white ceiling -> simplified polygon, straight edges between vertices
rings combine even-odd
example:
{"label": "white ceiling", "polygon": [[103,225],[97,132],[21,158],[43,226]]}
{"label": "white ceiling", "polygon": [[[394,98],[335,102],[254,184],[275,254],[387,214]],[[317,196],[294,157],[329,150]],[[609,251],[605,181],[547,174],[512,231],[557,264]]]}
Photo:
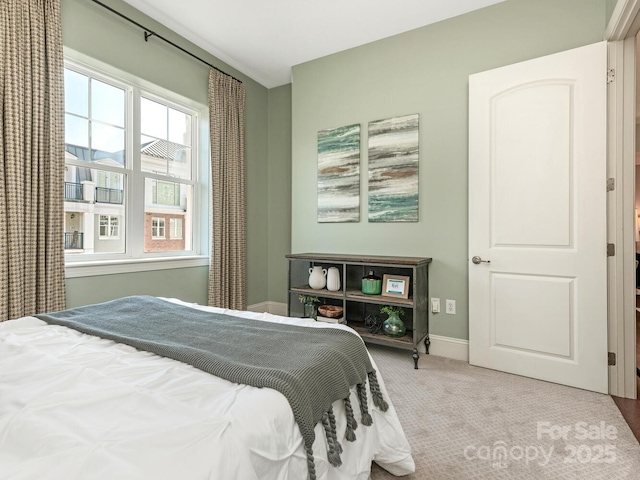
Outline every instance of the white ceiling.
{"label": "white ceiling", "polygon": [[124,0],[129,4],[161,23],[228,64],[269,88],[291,82],[291,67],[295,65],[433,23],[500,2],[505,0],[181,0]]}

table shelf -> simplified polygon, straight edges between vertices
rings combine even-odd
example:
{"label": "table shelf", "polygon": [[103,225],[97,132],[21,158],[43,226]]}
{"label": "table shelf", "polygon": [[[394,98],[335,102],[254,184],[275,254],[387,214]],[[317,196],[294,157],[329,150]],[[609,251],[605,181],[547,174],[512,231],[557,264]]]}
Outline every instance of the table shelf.
{"label": "table shelf", "polygon": [[[424,342],[426,353],[429,354],[428,291],[428,268],[432,258],[409,257],[340,255],[304,253],[287,255],[289,266],[289,284],[288,315],[293,316],[301,311],[297,295],[313,295],[335,305],[341,305],[344,309],[347,324],[356,330],[366,343],[375,343],[412,351],[415,369],[419,358],[418,344]],[[405,307],[406,315],[402,318],[407,328],[406,336],[399,338],[393,338],[380,333],[373,334],[364,327],[364,320],[371,315],[380,315],[379,308],[384,305]],[[372,269],[377,276],[397,275],[409,278],[408,297],[363,294],[361,290],[361,281]],[[325,289],[313,289],[308,286],[309,269],[315,266],[322,266],[323,270],[334,266],[339,269],[341,290],[331,291]]]}

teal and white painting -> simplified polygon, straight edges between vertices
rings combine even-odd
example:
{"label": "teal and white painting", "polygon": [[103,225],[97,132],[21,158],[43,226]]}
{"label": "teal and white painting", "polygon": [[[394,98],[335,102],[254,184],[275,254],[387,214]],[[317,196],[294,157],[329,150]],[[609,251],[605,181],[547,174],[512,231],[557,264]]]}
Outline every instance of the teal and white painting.
{"label": "teal and white painting", "polygon": [[318,222],[322,223],[341,222],[359,222],[360,218],[360,124],[355,124],[347,126],[319,131],[318,140]]}
{"label": "teal and white painting", "polygon": [[368,222],[418,222],[418,214],[419,118],[418,114],[405,116],[370,122],[368,129],[369,154],[368,167]]}

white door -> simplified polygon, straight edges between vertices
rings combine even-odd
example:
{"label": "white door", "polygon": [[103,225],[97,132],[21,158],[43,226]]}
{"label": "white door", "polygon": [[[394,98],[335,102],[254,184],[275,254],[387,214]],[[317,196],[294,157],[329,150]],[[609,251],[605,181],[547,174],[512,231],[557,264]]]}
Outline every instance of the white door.
{"label": "white door", "polygon": [[606,41],[568,51],[470,76],[469,135],[469,353],[471,364],[604,393],[608,392],[607,337],[606,193]]}

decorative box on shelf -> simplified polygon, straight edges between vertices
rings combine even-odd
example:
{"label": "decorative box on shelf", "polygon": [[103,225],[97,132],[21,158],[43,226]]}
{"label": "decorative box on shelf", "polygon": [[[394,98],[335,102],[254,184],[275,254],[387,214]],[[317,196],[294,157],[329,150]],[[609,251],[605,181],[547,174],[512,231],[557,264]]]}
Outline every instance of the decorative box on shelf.
{"label": "decorative box on shelf", "polygon": [[[288,316],[300,317],[304,315],[304,310],[298,299],[298,295],[310,295],[317,296],[325,306],[334,306],[343,308],[343,322],[358,332],[365,342],[379,344],[411,350],[414,361],[414,368],[418,367],[418,345],[424,341],[426,354],[429,352],[428,297],[428,268],[432,258],[383,256],[339,255],[303,253],[286,255],[289,263],[288,286]],[[400,338],[387,336],[379,329],[371,328],[371,324],[380,324],[385,316],[380,313],[380,307],[386,306],[403,307],[405,314],[402,319],[406,327],[406,334]],[[309,270],[319,265],[322,270],[337,269],[340,280],[340,290],[334,291],[323,289],[312,289],[309,285]],[[363,293],[363,280],[378,277],[383,278],[380,294]],[[336,323],[335,319],[325,318],[319,312],[317,320]],[[378,316],[380,322],[370,322]],[[364,287],[364,291],[371,292],[369,288]]]}

